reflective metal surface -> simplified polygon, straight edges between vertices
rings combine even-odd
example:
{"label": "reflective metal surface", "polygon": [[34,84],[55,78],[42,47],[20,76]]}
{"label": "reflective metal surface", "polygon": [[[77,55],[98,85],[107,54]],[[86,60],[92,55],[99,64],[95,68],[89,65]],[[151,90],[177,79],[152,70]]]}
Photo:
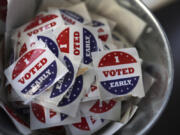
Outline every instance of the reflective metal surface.
{"label": "reflective metal surface", "polygon": [[[130,4],[124,6],[136,14],[140,17],[147,22],[147,27],[139,39],[136,44],[141,57],[144,61],[143,67],[146,71],[150,73],[156,78],[156,82],[143,100],[140,102],[138,111],[130,122],[124,127],[120,130],[119,130],[114,134],[121,135],[142,135],[146,133],[154,124],[160,116],[164,109],[168,101],[171,91],[173,83],[173,75],[174,73],[171,52],[168,41],[161,27],[157,21],[146,7],[138,0],[125,0]],[[9,120],[1,110],[0,112],[0,131],[6,134],[19,134]],[[102,129],[103,134],[109,132],[107,131],[113,132],[118,128],[116,124],[111,123],[111,124]],[[123,0],[117,0],[118,4],[124,5]],[[118,13],[114,13],[119,17]]]}

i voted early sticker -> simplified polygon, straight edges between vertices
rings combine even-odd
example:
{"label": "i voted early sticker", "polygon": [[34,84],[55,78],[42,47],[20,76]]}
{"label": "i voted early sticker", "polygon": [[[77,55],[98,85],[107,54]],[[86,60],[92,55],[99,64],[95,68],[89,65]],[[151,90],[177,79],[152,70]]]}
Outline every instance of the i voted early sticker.
{"label": "i voted early sticker", "polygon": [[92,25],[96,30],[98,34],[98,38],[104,43],[111,43],[112,41],[111,31],[109,26],[106,20],[102,19],[102,21],[100,20],[94,20],[92,21]]}
{"label": "i voted early sticker", "polygon": [[[39,34],[37,35],[27,39],[28,38],[24,38],[23,43],[24,44],[20,47],[19,52],[19,56],[23,55],[25,52],[33,48],[34,47],[40,47],[44,45],[46,45],[55,56],[59,58],[60,57],[60,53],[55,37],[54,37],[52,32],[50,31],[45,33]],[[38,42],[43,42],[44,44],[42,45]]]}
{"label": "i voted early sticker", "polygon": [[64,61],[65,65],[69,71],[67,72],[65,76],[56,82],[48,91],[44,92],[41,96],[37,97],[39,101],[40,99],[41,101],[47,103],[45,104],[50,104],[48,103],[55,105],[56,107],[58,103],[62,100],[63,96],[67,93],[69,89],[74,83],[75,77],[76,79],[76,74],[78,70],[81,60],[81,57],[68,55],[69,56],[64,56],[63,63]]}
{"label": "i voted early sticker", "polygon": [[66,74],[68,70],[67,69],[56,57],[47,47],[43,47],[45,48],[34,48],[28,51],[9,67],[5,70],[5,74],[13,88],[15,89],[18,94],[18,95],[22,97],[24,101],[28,101],[40,94],[44,91],[51,86]]}
{"label": "i voted early sticker", "polygon": [[141,65],[139,59],[136,54],[136,49],[132,48],[128,49],[124,49],[113,51],[106,51],[92,54],[95,61],[94,64],[96,66],[97,70],[99,84],[100,95],[102,99],[109,99],[122,96],[125,95],[130,95],[142,97],[144,96],[144,91],[142,81],[142,76]]}
{"label": "i voted early sticker", "polygon": [[65,27],[60,27],[55,30],[54,33],[55,34],[58,45],[59,48],[62,53],[68,53],[72,54],[76,56],[81,56],[83,59],[83,63],[85,64],[89,64],[92,62],[92,58],[91,53],[94,52],[98,51],[98,40],[96,34],[93,34],[93,32],[91,32],[91,30],[85,27],[75,26],[67,26]]}
{"label": "i voted early sticker", "polygon": [[52,30],[58,26],[62,26],[64,23],[64,22],[58,10],[55,10],[51,11],[47,12],[49,13],[44,13],[40,16],[38,16],[35,18],[30,22],[21,28],[23,30],[21,30],[23,35],[27,36],[29,38],[33,36],[34,35],[36,35],[46,31]]}
{"label": "i voted early sticker", "polygon": [[94,116],[90,116],[88,117],[81,117],[81,122],[76,123],[71,125],[68,125],[68,127],[72,135],[90,135],[97,131],[107,124],[110,121],[102,119],[93,117]]}

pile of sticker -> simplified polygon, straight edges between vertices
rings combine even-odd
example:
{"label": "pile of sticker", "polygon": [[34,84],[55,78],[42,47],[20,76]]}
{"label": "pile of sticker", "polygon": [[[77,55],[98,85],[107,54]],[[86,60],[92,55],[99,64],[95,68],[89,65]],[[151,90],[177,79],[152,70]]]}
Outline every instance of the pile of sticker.
{"label": "pile of sticker", "polygon": [[[47,11],[39,12],[34,19],[30,21],[26,24],[18,28],[13,35],[14,43],[14,52],[8,68],[4,72],[7,79],[8,99],[11,105],[4,105],[3,107],[13,120],[18,125],[18,129],[24,134],[28,134],[33,130],[42,129],[64,125],[68,134],[77,135],[87,135],[95,132],[107,124],[111,121],[121,121],[122,111],[121,102],[127,101],[133,97],[137,98],[141,98],[145,96],[144,88],[143,84],[141,66],[142,61],[139,57],[136,48],[124,48],[122,41],[114,40],[111,33],[115,26],[115,22],[94,14],[89,13],[84,3],[80,3],[71,7],[58,9],[50,7]],[[16,109],[10,109],[12,105]]]}

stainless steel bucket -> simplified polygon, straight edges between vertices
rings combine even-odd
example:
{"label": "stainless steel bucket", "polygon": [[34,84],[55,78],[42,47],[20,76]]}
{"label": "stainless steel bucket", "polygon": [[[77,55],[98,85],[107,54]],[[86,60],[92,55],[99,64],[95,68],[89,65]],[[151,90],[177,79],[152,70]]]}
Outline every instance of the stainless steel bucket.
{"label": "stainless steel bucket", "polygon": [[[151,89],[147,94],[145,98],[143,98],[139,105],[139,109],[131,121],[125,126],[119,130],[118,124],[112,123],[108,124],[107,126],[98,132],[98,134],[103,134],[109,135],[113,133],[120,135],[140,135],[144,134],[153,126],[160,116],[166,106],[171,93],[173,82],[174,67],[173,66],[171,51],[167,38],[162,28],[158,22],[155,18],[142,2],[138,0],[128,0],[124,3],[125,0],[117,0],[117,3],[127,8],[133,12],[141,18],[147,23],[147,26],[138,40],[135,45],[139,52],[141,57],[144,61],[143,67],[146,71],[150,73],[156,78],[156,82],[151,88]],[[5,114],[0,110],[0,132],[11,135],[19,134]],[[122,16],[118,16],[118,12],[113,14],[117,14],[117,18]]]}

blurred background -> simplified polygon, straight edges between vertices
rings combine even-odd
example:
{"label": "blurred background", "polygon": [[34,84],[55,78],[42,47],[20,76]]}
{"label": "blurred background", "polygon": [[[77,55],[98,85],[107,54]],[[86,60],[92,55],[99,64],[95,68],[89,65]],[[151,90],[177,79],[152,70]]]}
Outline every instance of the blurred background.
{"label": "blurred background", "polygon": [[159,21],[163,27],[166,33],[170,43],[171,48],[173,53],[175,69],[174,80],[174,85],[171,97],[169,102],[164,112],[160,118],[154,126],[149,132],[148,135],[156,135],[160,134],[165,135],[176,135],[180,134],[179,128],[180,122],[180,110],[178,104],[179,102],[180,104],[180,81],[179,83],[180,77],[180,13],[180,1],[176,0],[142,0],[151,10]]}

